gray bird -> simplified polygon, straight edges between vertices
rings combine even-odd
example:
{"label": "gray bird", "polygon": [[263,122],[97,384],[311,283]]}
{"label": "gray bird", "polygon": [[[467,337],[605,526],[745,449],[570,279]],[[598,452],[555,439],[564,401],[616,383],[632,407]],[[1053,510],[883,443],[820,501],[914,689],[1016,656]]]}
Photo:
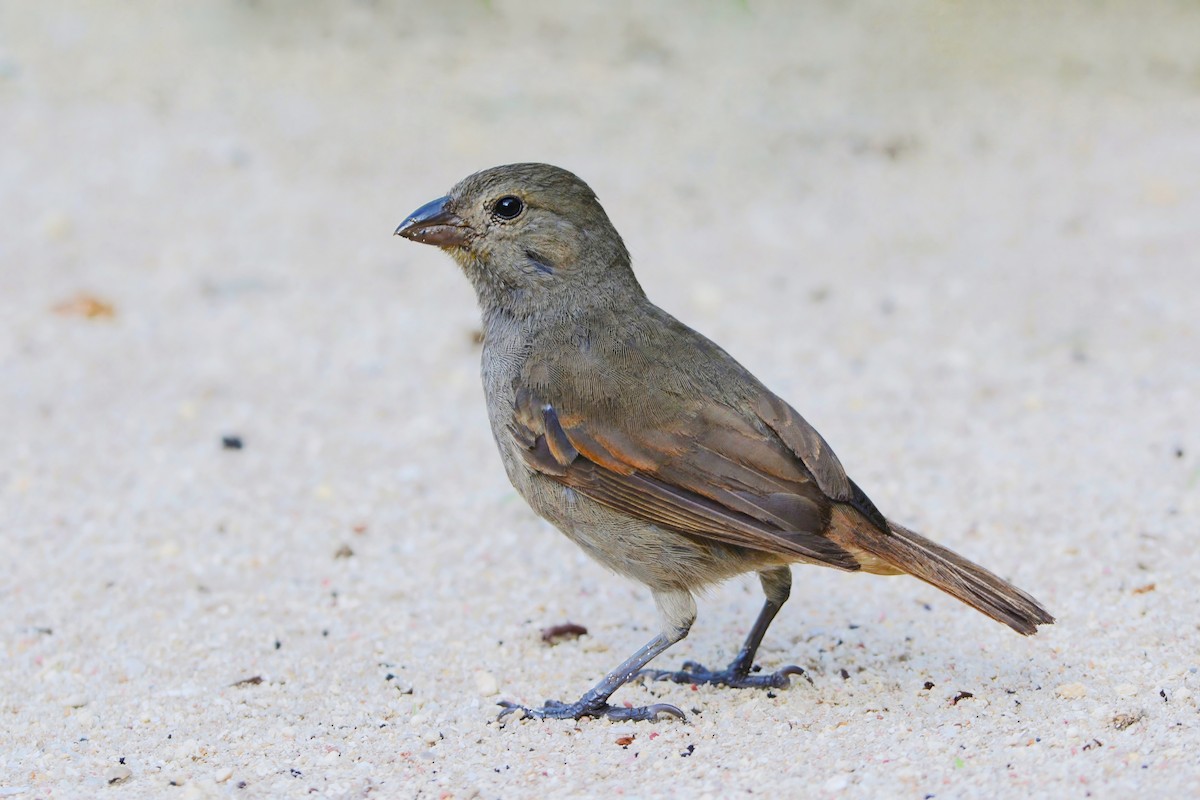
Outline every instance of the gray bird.
{"label": "gray bird", "polygon": [[[443,249],[458,263],[475,289],[483,318],[482,376],[491,428],[509,479],[528,504],[601,564],[650,587],[660,615],[662,631],[573,703],[550,701],[538,709],[503,702],[501,716],[518,709],[531,717],[642,720],[683,713],[668,703],[631,708],[609,705],[609,697],[640,672],[657,679],[745,687],[784,687],[800,669],[788,666],[772,674],[752,674],[753,659],[766,630],[791,592],[791,563],[806,563],[886,575],[909,573],[1025,635],[1054,618],[1030,595],[949,550],[887,519],[853,481],[821,435],[720,347],[649,302],[631,269],[629,252],[593,192],[578,176],[555,166],[531,163],[494,167],[464,178],[446,195],[419,208],[398,227],[397,235]],[[647,663],[687,635],[696,617],[695,591],[748,571],[757,572],[767,599],[736,658],[722,671],[687,663],[681,671],[644,671]]]}

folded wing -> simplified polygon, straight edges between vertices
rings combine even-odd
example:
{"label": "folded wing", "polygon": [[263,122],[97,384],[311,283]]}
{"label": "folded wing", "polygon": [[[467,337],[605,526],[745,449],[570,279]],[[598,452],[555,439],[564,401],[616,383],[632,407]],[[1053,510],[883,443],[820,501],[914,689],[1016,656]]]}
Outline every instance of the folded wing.
{"label": "folded wing", "polygon": [[[571,413],[522,388],[517,393],[511,427],[529,467],[613,509],[687,535],[752,549],[782,554],[846,570],[859,569],[857,558],[824,535],[830,526],[832,501],[791,444],[775,432],[770,420],[749,417],[715,401],[695,400],[679,418],[663,423],[639,425],[637,419],[623,418],[618,425]],[[841,466],[834,460],[825,479],[836,485]],[[846,479],[845,492],[852,495],[852,485]],[[797,423],[781,417],[780,425]]]}

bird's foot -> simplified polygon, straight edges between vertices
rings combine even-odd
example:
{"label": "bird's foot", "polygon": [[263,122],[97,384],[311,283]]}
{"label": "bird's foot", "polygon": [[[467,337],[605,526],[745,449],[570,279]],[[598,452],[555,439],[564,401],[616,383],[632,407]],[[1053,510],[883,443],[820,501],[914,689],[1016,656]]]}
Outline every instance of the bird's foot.
{"label": "bird's foot", "polygon": [[790,675],[806,675],[803,669],[794,665],[786,666],[775,672],[752,674],[748,665],[740,665],[736,662],[725,669],[716,671],[708,669],[696,662],[688,661],[683,664],[683,669],[676,671],[647,669],[639,671],[638,676],[656,681],[667,680],[683,684],[715,684],[738,688],[756,687],[771,688],[787,688],[790,684]]}
{"label": "bird's foot", "polygon": [[540,719],[580,719],[586,717],[604,717],[616,721],[652,721],[663,715],[673,716],[686,721],[684,713],[673,705],[662,703],[638,707],[611,706],[605,699],[590,699],[585,697],[574,703],[567,704],[556,700],[547,700],[542,708],[531,708],[507,701],[501,701],[498,705],[503,706],[497,718],[502,721],[508,716],[519,711],[525,716]]}

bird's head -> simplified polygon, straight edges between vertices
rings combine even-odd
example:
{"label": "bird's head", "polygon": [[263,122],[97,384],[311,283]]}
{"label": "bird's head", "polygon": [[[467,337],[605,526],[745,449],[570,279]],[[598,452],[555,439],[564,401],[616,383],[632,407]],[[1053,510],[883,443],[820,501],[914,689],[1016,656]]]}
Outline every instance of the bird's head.
{"label": "bird's head", "polygon": [[449,193],[418,208],[397,228],[396,234],[417,242],[439,246],[453,257],[471,280],[485,309],[493,307],[522,315],[544,310],[564,310],[574,304],[619,297],[623,292],[640,291],[630,269],[628,251],[590,187],[570,171],[544,164],[530,163],[493,167],[462,179]]}

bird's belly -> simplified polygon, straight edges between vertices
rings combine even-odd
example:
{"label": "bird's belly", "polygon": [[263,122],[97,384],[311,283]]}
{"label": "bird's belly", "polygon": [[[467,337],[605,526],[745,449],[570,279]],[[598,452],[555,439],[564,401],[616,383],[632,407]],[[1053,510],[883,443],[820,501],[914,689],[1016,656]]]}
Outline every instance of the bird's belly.
{"label": "bird's belly", "polygon": [[517,487],[534,511],[553,524],[597,562],[619,574],[632,578],[656,590],[695,589],[724,580],[741,573],[777,565],[782,562],[777,556],[691,537],[615,511],[568,487],[563,486],[544,476],[527,473],[527,487]]}

